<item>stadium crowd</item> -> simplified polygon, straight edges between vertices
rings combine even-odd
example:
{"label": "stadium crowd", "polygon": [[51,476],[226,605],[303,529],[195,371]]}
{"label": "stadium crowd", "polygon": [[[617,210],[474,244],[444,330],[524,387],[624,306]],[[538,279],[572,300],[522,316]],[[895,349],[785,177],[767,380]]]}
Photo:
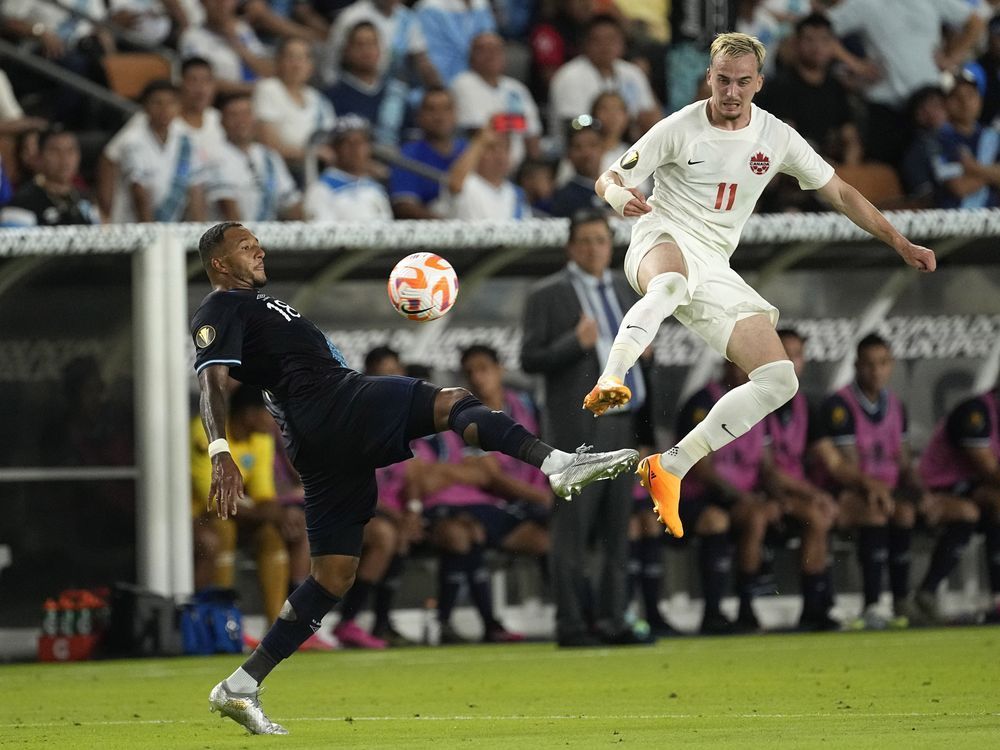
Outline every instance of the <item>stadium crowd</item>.
{"label": "stadium crowd", "polygon": [[[356,0],[243,0],[17,0],[0,11],[0,35],[19,46],[0,74],[0,200],[4,226],[133,221],[414,218],[513,219],[531,216],[570,216],[581,208],[609,209],[593,195],[593,179],[659,118],[701,97],[708,43],[716,32],[731,29],[755,34],[769,49],[760,105],[793,125],[833,164],[881,208],[998,206],[1000,22],[988,0],[918,0],[901,4],[867,0],[751,0],[713,4],[713,26],[700,2],[609,0]],[[122,64],[140,88],[141,111],[123,122],[121,113],[65,82],[52,82],[23,61],[33,57],[50,60],[78,79],[120,89]],[[778,179],[761,201],[760,211],[820,210],[819,202]],[[162,53],[175,75],[145,74],[135,55]]]}

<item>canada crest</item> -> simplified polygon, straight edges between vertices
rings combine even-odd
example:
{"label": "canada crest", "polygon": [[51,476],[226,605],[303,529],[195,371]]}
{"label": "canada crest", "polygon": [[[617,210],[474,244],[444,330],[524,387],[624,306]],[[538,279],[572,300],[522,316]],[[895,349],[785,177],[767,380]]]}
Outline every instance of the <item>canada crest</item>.
{"label": "canada crest", "polygon": [[770,166],[770,159],[762,152],[758,152],[750,157],[749,165],[752,172],[757,175],[762,175],[767,172]]}

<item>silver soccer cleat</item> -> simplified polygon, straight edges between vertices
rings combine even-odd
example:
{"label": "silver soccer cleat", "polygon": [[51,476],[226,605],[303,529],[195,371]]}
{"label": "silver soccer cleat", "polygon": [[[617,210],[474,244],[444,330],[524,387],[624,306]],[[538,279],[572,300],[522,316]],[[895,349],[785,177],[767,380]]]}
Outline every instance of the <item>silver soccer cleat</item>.
{"label": "silver soccer cleat", "polygon": [[285,735],[289,734],[285,728],[271,721],[262,710],[259,700],[260,690],[248,694],[231,692],[223,681],[213,688],[209,697],[210,709],[212,713],[217,711],[223,716],[230,718],[245,728],[250,734],[263,735]]}
{"label": "silver soccer cleat", "polygon": [[626,471],[633,470],[639,459],[638,452],[632,449],[624,449],[611,452],[589,453],[592,446],[580,445],[572,461],[562,472],[550,476],[549,481],[554,493],[560,497],[569,500],[573,494],[577,494],[585,487],[595,481],[614,478]]}

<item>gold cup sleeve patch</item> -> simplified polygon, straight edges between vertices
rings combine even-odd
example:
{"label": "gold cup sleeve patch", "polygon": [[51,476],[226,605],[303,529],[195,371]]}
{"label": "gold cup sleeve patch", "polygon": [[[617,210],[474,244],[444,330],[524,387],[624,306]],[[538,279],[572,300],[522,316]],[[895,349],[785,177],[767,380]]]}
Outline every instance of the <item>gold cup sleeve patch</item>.
{"label": "gold cup sleeve patch", "polygon": [[632,150],[622,157],[619,163],[622,169],[631,170],[636,166],[640,158],[638,150]]}
{"label": "gold cup sleeve patch", "polygon": [[212,344],[216,337],[216,330],[210,325],[204,325],[198,329],[195,337],[197,348],[205,348]]}

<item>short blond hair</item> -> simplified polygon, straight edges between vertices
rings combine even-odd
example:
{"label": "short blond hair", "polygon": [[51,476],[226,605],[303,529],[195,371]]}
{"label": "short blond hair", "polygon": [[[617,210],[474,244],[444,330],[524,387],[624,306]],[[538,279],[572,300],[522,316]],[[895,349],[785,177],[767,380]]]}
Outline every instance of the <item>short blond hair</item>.
{"label": "short blond hair", "polygon": [[730,32],[718,34],[710,46],[710,64],[717,56],[738,57],[748,54],[754,55],[756,59],[758,74],[762,69],[766,54],[766,48],[760,40],[753,36],[737,32]]}

